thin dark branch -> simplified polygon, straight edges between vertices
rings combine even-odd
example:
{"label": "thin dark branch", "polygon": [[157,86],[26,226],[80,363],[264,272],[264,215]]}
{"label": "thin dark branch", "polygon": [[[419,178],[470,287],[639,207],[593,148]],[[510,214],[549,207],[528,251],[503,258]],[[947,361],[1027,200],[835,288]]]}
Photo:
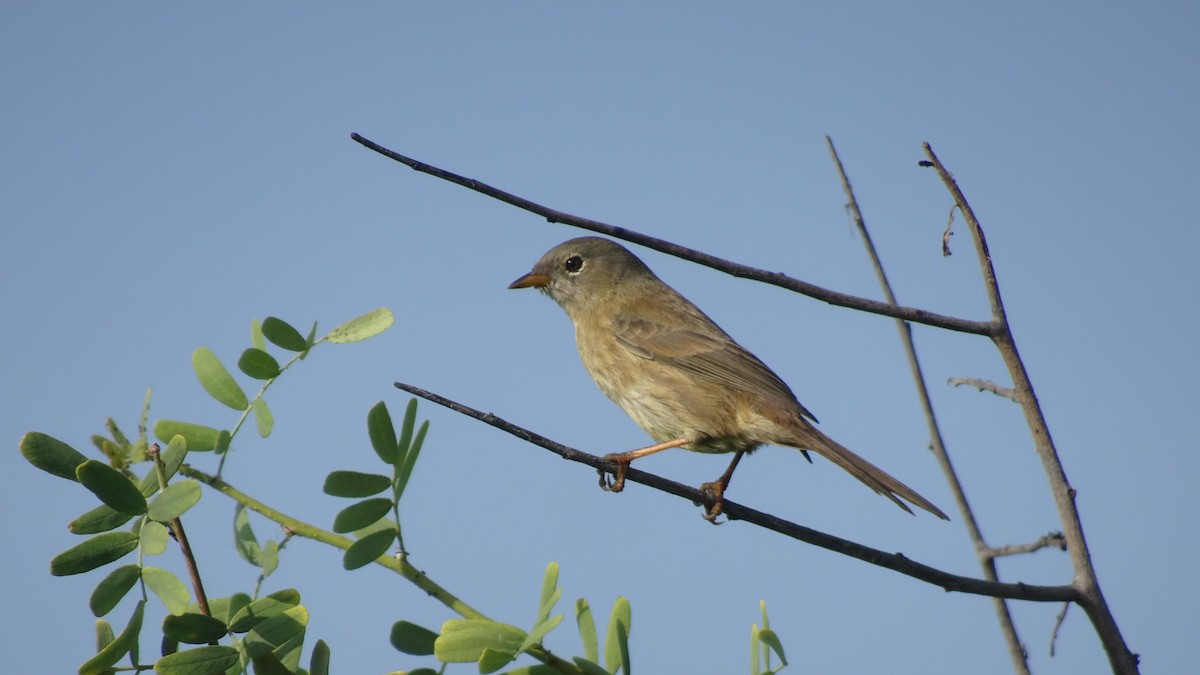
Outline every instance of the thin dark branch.
{"label": "thin dark branch", "polygon": [[[1043,586],[1018,583],[998,583],[953,574],[914,561],[898,553],[888,553],[815,530],[725,499],[723,513],[731,520],[741,520],[795,539],[924,581],[948,591],[1042,602],[1061,602],[1077,600],[1077,593],[1072,586]],[[511,423],[491,413],[485,413],[413,385],[396,382],[395,387],[490,425],[528,442],[548,450],[565,459],[587,465],[599,470],[616,471],[616,465],[605,461],[600,457],[563,445],[529,430]],[[626,474],[626,481],[637,483],[710,507],[713,498],[700,490],[630,467]]]}
{"label": "thin dark branch", "polygon": [[[212,616],[196,560],[181,519],[177,517],[167,523],[181,551],[197,601],[197,606],[203,615]],[[166,487],[166,480],[163,463],[160,453],[161,449],[158,443],[152,443],[148,449],[148,455],[154,463],[161,489]],[[216,645],[215,641],[209,643]]]}
{"label": "thin dark branch", "polygon": [[395,152],[354,133],[350,138],[366,147],[415,170],[462,186],[543,217],[549,222],[566,224],[631,242],[735,276],[782,287],[830,304],[930,325],[961,332],[989,336],[994,332],[992,322],[961,319],[920,309],[895,305],[850,295],[826,289],[777,272],[773,272],[737,263],[617,226],[555,210],[473,179],[450,172]]}
{"label": "thin dark branch", "polygon": [[1010,373],[1017,399],[1022,408],[1055,501],[1073,568],[1073,586],[1080,592],[1077,601],[1092,623],[1108,657],[1114,673],[1127,674],[1138,673],[1138,656],[1130,650],[1102,593],[1083,530],[1081,518],[1075,503],[1075,490],[1070,486],[1028,373],[1020,356],[1007,318],[983,228],[953,177],[933,151],[929,143],[923,143],[928,165],[934,168],[949,192],[971,231],[992,310],[994,330],[992,337]]}
{"label": "thin dark branch", "polygon": [[1020,403],[1020,402],[1014,389],[1002,386],[991,381],[970,377],[955,377],[948,380],[949,385],[957,387],[965,385],[977,388],[980,392],[987,391],[1004,398]]}
{"label": "thin dark branch", "polygon": [[[985,540],[945,445],[934,410],[915,346],[910,325],[897,318],[896,324],[930,435],[930,447],[953,493],[971,541],[977,553],[988,549]],[[873,268],[888,302],[898,304],[871,237],[847,174],[831,139],[827,134],[826,141],[842,183],[847,200],[847,208],[862,239]],[[1027,656],[1006,601],[1002,598],[993,598],[995,612],[1015,670],[1019,675],[1028,675],[1029,669]],[[979,561],[984,579],[990,582],[999,582],[999,575],[993,558],[979,553]],[[946,241],[947,233],[943,240],[944,250],[948,251]]]}
{"label": "thin dark branch", "polygon": [[1028,544],[1010,545],[984,549],[981,553],[990,558],[1032,553],[1045,548],[1057,548],[1064,551],[1068,549],[1064,535],[1060,532],[1051,532]]}

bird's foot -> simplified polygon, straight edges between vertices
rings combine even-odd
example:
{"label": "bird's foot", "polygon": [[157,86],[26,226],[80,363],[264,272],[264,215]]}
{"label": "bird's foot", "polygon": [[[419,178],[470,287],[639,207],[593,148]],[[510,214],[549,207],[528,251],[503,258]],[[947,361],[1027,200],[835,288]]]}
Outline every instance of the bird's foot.
{"label": "bird's foot", "polygon": [[622,492],[625,482],[625,475],[631,461],[624,453],[611,453],[604,456],[602,459],[607,462],[616,464],[617,469],[613,474],[613,479],[610,483],[608,476],[609,472],[604,469],[598,469],[600,487],[604,490],[614,492]]}
{"label": "bird's foot", "polygon": [[726,521],[717,521],[717,518],[722,514],[724,506],[723,497],[725,486],[720,480],[713,482],[709,482],[702,484],[699,488],[700,491],[712,498],[713,502],[712,506],[706,510],[702,517],[715,525],[719,525]]}

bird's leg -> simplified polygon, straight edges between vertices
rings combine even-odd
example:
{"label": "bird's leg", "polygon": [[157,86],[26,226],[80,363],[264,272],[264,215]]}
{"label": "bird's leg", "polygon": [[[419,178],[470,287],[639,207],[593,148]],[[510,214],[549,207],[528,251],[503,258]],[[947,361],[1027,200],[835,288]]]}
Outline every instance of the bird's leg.
{"label": "bird's leg", "polygon": [[622,492],[625,481],[625,474],[630,464],[633,460],[665,450],[686,445],[692,440],[686,437],[681,437],[650,446],[621,453],[613,453],[603,456],[604,461],[617,464],[617,468],[612,483],[607,482],[605,469],[598,470],[600,478],[600,485],[603,489],[614,492]]}
{"label": "bird's leg", "polygon": [[723,495],[739,462],[746,450],[738,449],[727,469],[715,482],[705,483],[700,486],[700,490],[712,496],[714,500],[713,506],[705,513],[704,518],[709,521],[715,523],[715,519],[723,512]]}

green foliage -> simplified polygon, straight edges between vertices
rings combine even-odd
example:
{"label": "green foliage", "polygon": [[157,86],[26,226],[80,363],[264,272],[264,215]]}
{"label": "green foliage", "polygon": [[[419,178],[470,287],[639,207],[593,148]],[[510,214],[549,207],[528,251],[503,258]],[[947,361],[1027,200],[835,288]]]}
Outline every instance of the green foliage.
{"label": "green foliage", "polygon": [[[393,324],[392,312],[382,308],[342,324],[318,340],[315,322],[306,336],[274,316],[251,325],[251,346],[240,354],[237,371],[261,384],[250,396],[216,355],[204,346],[193,352],[192,365],[205,392],[239,415],[230,426],[158,419],[152,434],[167,445],[165,451],[147,441],[149,392],[143,405],[136,438],[129,438],[111,418],[105,424],[107,435],[90,438],[103,459],[90,459],[63,442],[40,432],[29,432],[20,440],[20,453],[36,468],[80,484],[99,500],[95,507],[70,521],[69,532],[89,537],[51,559],[53,576],[81,574],[124,558],[127,562],[108,571],[90,594],[87,606],[96,617],[108,617],[132,594],[133,611],[118,635],[107,619],[96,619],[96,654],[78,668],[80,673],[109,673],[116,669],[183,675],[254,673],[329,674],[331,659],[329,645],[317,640],[306,671],[300,664],[310,614],[296,589],[284,589],[259,598],[260,585],[279,568],[280,554],[295,531],[295,522],[218,481],[232,443],[252,414],[260,437],[268,437],[275,422],[264,396],[274,382],[321,343],[349,343],[373,337]],[[406,562],[399,507],[426,438],[429,422],[417,423],[417,401],[408,401],[398,430],[384,401],[367,413],[367,440],[385,470],[378,472],[340,470],[329,473],[322,488],[330,496],[356,500],[336,513],[330,533],[304,524],[299,534],[344,548],[343,566],[350,571],[375,562],[401,574],[462,616],[445,621],[438,632],[406,621],[396,621],[388,638],[397,651],[416,657],[435,657],[441,666],[408,671],[410,675],[441,675],[451,663],[474,663],[479,673],[613,675],[630,675],[631,608],[625,598],[618,596],[611,610],[604,642],[600,643],[590,604],[580,598],[572,606],[583,653],[568,660],[550,654],[541,643],[565,618],[554,610],[562,596],[557,562],[547,565],[529,629],[481,616]],[[237,500],[233,521],[234,549],[258,574],[252,592],[207,599],[206,611],[192,597],[191,586],[163,564],[147,566],[146,557],[169,554],[173,538],[182,536],[182,522],[203,494],[202,483],[216,487]],[[780,639],[768,625],[764,604],[761,627],[752,626],[752,674],[774,674],[787,664]],[[162,623],[162,656],[146,664],[138,652],[146,604],[157,600],[168,611]],[[253,531],[251,509],[285,526],[282,539],[260,540]],[[184,464],[189,451],[213,451],[220,459],[215,478]],[[285,349],[283,364],[269,349]],[[542,663],[514,665],[522,656]],[[354,533],[352,542],[333,533]],[[387,555],[398,542],[400,556]],[[129,666],[116,665],[128,656]]]}

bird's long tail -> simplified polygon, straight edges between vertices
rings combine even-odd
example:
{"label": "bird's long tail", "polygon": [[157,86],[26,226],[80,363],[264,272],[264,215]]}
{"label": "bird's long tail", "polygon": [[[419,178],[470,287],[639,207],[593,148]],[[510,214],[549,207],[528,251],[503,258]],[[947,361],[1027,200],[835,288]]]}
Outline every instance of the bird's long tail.
{"label": "bird's long tail", "polygon": [[915,491],[865,459],[835,441],[810,425],[805,431],[811,438],[813,442],[805,444],[805,449],[818,453],[836,464],[876,492],[885,496],[906,511],[913,513],[901,498],[945,520],[949,520],[948,516],[930,502]]}

